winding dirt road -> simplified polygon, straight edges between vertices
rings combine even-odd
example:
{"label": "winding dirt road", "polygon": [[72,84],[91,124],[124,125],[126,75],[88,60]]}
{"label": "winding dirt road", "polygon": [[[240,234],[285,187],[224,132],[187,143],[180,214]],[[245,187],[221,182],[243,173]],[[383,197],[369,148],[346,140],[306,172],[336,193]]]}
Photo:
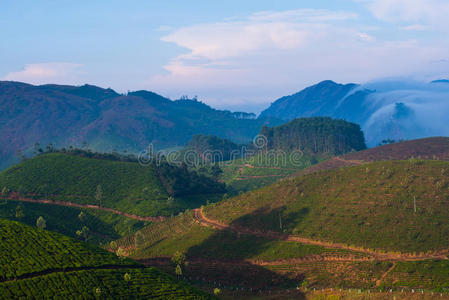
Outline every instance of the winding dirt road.
{"label": "winding dirt road", "polygon": [[37,203],[62,206],[71,207],[84,208],[101,210],[110,212],[114,214],[121,215],[133,219],[141,221],[152,222],[158,222],[162,221],[166,218],[162,216],[152,217],[148,217],[140,216],[123,212],[115,209],[105,207],[101,207],[97,205],[85,204],[81,204],[69,202],[60,201],[44,199],[34,199],[21,197],[15,193],[11,194],[8,200],[20,201],[22,202]]}
{"label": "winding dirt road", "polygon": [[389,261],[413,261],[429,259],[439,259],[448,260],[449,250],[442,250],[437,252],[414,255],[410,253],[403,253],[381,252],[383,253],[361,248],[353,247],[340,243],[335,243],[320,241],[274,232],[262,232],[249,229],[220,223],[205,216],[203,209],[194,209],[194,216],[197,222],[202,225],[215,228],[221,230],[229,230],[238,233],[278,240],[298,242],[303,244],[321,246],[326,248],[347,250],[368,255],[371,259]]}

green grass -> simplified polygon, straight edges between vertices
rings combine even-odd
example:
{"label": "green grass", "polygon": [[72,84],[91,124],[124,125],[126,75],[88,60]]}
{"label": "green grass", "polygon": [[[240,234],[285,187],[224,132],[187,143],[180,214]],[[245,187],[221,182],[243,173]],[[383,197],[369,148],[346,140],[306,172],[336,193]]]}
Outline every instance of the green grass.
{"label": "green grass", "polygon": [[[78,238],[76,231],[81,229],[83,226],[87,226],[90,231],[88,238],[88,243],[99,244],[103,244],[112,240],[115,240],[123,236],[131,233],[143,227],[147,223],[108,212],[94,209],[83,209],[79,208],[45,204],[24,202],[8,200],[7,202],[0,201],[0,218],[22,222],[35,227],[37,218],[41,216],[46,220],[47,230],[57,232],[71,237]],[[24,216],[20,219],[16,217],[16,210],[17,206],[21,206]],[[83,211],[86,217],[82,222],[78,216]]]}
{"label": "green grass", "polygon": [[[0,299],[24,298],[43,299],[146,299],[212,299],[212,297],[205,294],[180,281],[173,277],[165,274],[154,268],[139,269],[97,270],[70,272],[65,273],[61,272],[43,276],[15,281],[0,283]],[[126,273],[130,275],[130,281],[123,280]]]}
{"label": "green grass", "polygon": [[[259,230],[279,231],[305,237],[376,249],[407,252],[421,252],[445,249],[449,249],[449,243],[447,239],[449,235],[449,163],[437,161],[421,161],[411,160],[406,161],[380,162],[314,174],[281,181],[270,186],[222,202],[207,206],[205,211],[208,216],[223,223],[243,226]],[[280,217],[284,225],[281,231],[279,227]],[[418,209],[414,212],[414,198]]]}

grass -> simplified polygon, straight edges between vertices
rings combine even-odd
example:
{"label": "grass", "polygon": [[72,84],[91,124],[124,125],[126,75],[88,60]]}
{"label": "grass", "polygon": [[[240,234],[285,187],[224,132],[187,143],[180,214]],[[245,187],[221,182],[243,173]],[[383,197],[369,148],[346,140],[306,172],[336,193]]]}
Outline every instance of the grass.
{"label": "grass", "polygon": [[[72,207],[15,201],[9,200],[0,204],[0,218],[22,222],[31,226],[35,226],[37,218],[41,216],[46,220],[47,230],[57,232],[75,238],[79,238],[75,232],[85,226],[89,227],[90,232],[88,239],[88,243],[99,244],[103,244],[131,233],[143,227],[147,223],[108,212],[94,209],[84,209]],[[23,215],[20,219],[16,217],[16,209],[18,205],[22,208]],[[83,221],[78,217],[81,212],[85,213],[85,217]]]}
{"label": "grass", "polygon": [[[426,161],[411,160],[380,162],[325,172],[282,181],[261,189],[205,207],[206,215],[223,223],[237,225],[259,230],[279,231],[313,239],[348,244],[371,249],[407,252],[422,252],[449,249],[447,238],[449,234],[449,163],[438,161]],[[416,213],[414,209],[414,199],[416,199]],[[282,229],[278,225],[282,219]]]}

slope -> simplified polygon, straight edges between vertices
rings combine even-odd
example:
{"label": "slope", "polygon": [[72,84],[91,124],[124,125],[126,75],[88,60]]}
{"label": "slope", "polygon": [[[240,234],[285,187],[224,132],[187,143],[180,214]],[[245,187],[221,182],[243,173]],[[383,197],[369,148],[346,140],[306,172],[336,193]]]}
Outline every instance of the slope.
{"label": "slope", "polygon": [[158,297],[179,298],[206,298],[208,297],[173,278],[153,268],[145,268],[141,265],[128,259],[121,259],[113,254],[61,235],[34,228],[13,221],[0,220],[0,235],[2,242],[0,246],[1,257],[0,280],[0,298],[7,299],[25,297],[39,299],[56,297],[61,298],[73,297],[92,298],[102,296],[120,298]]}
{"label": "slope", "polygon": [[150,164],[143,166],[135,162],[127,162],[88,158],[66,153],[46,153],[20,163],[0,173],[0,186],[10,190],[9,197],[16,199],[25,198],[48,199],[85,205],[91,204],[106,208],[110,208],[140,216],[151,216],[168,215],[202,204],[185,200],[181,197],[202,193],[221,192],[222,186],[187,170],[163,164]]}

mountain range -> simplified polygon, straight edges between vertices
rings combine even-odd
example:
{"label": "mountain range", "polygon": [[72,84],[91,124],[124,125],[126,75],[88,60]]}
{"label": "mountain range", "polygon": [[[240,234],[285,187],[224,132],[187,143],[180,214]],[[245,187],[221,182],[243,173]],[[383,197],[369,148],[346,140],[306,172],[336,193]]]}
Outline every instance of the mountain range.
{"label": "mountain range", "polygon": [[321,82],[292,95],[283,97],[274,102],[256,118],[255,114],[214,109],[196,99],[186,99],[172,100],[149,91],[138,91],[120,94],[111,89],[105,89],[91,85],[73,86],[51,84],[38,86],[18,82],[0,81],[0,170],[11,165],[21,153],[31,153],[36,141],[41,147],[51,143],[57,148],[82,145],[97,151],[140,152],[151,143],[157,149],[165,149],[184,145],[196,134],[214,135],[239,143],[248,143],[265,126],[273,127],[297,118],[323,116],[346,120],[361,125],[368,146],[375,146],[383,140],[402,140],[433,136],[448,136],[449,132],[445,121],[449,112],[449,85],[447,80],[441,79],[426,83],[395,81],[379,82],[362,85],[356,84],[339,84],[329,80]]}

